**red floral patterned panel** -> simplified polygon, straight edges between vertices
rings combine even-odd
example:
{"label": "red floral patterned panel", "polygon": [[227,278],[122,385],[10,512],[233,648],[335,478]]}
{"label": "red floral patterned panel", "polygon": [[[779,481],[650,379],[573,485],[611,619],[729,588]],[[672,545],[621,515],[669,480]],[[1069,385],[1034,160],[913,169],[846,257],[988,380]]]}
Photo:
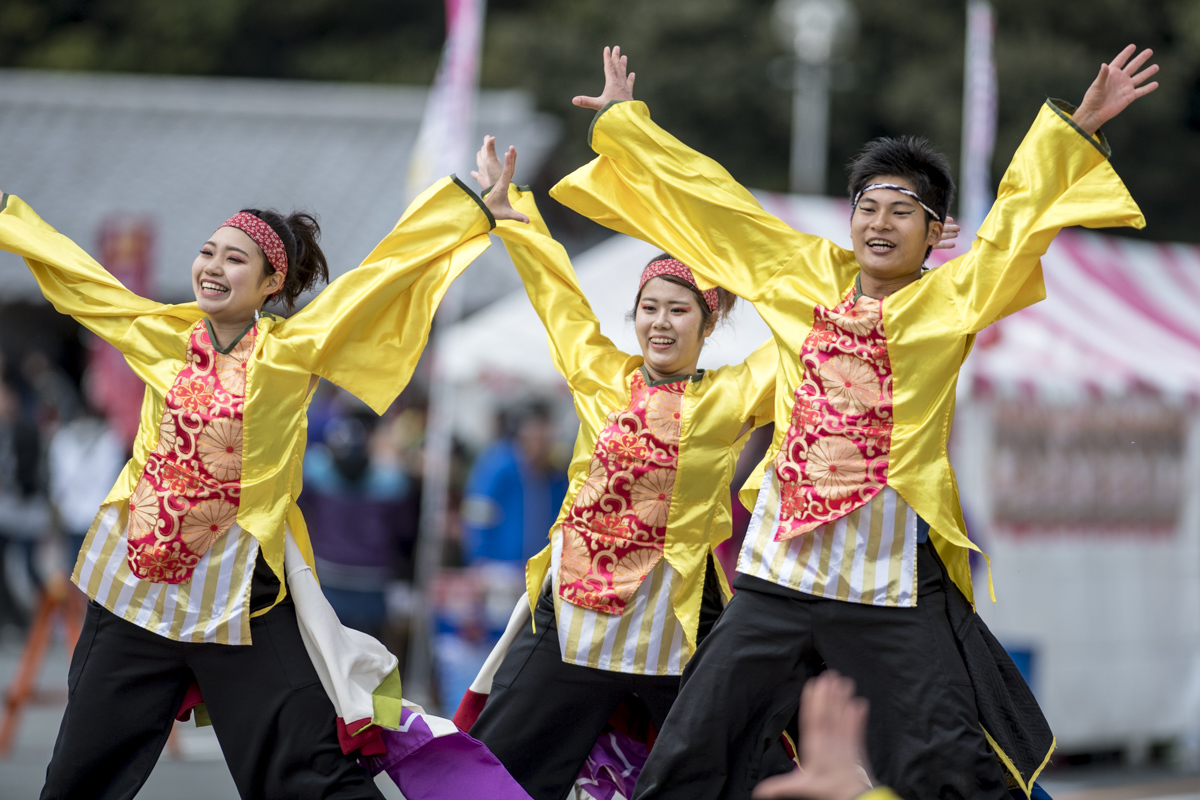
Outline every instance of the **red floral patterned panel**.
{"label": "red floral patterned panel", "polygon": [[881,300],[852,294],[832,310],[819,306],[815,310],[813,327],[800,352],[806,376],[796,391],[791,422],[775,464],[780,487],[780,507],[776,541],[791,539],[840,518],[869,502],[886,484],[892,425],[892,374],[883,327]]}
{"label": "red floral patterned panel", "polygon": [[558,591],[563,600],[580,607],[620,616],[643,581],[662,557],[678,459],[683,393],[689,379],[648,388],[640,371],[633,375],[629,408],[611,413],[595,447],[589,474],[561,528],[563,539]]}
{"label": "red floral patterned panel", "polygon": [[191,332],[186,364],[166,397],[157,449],[148,457],[144,472],[131,498],[128,540],[128,559],[132,572],[145,581],[174,584],[188,582],[200,558],[235,523],[239,504],[242,457],[242,432],[247,362],[253,351],[256,331],[252,328],[227,355],[215,351],[203,320]]}

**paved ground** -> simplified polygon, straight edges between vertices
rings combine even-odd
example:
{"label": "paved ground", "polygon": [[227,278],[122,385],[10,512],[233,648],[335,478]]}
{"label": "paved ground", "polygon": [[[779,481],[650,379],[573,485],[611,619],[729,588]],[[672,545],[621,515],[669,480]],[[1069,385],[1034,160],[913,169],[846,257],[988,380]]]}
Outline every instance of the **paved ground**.
{"label": "paved ground", "polygon": [[[65,701],[67,657],[60,644],[54,645],[40,673],[39,688],[51,698],[49,703],[31,707],[23,716],[15,744],[8,759],[0,760],[0,799],[19,800],[38,797]],[[176,726],[177,754],[164,753],[138,800],[235,800],[238,796],[212,729],[181,723]],[[1200,800],[1200,775],[1180,775],[1161,770],[1134,770],[1118,768],[1090,769],[1076,768],[1054,772],[1041,782],[1056,800]],[[21,654],[22,642],[9,638],[0,641],[0,692],[10,684]],[[378,784],[388,800],[404,799],[386,776]]]}

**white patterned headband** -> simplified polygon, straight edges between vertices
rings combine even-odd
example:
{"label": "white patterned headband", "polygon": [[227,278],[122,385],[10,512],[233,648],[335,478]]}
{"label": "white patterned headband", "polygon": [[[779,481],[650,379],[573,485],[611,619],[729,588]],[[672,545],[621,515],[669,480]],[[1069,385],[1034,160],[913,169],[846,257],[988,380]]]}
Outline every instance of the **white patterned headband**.
{"label": "white patterned headband", "polygon": [[890,189],[901,193],[914,199],[928,213],[936,220],[941,222],[943,218],[928,205],[914,192],[904,187],[895,184],[887,183],[874,183],[863,187],[855,196],[852,202],[852,212],[856,209],[863,194],[866,192],[877,189]]}

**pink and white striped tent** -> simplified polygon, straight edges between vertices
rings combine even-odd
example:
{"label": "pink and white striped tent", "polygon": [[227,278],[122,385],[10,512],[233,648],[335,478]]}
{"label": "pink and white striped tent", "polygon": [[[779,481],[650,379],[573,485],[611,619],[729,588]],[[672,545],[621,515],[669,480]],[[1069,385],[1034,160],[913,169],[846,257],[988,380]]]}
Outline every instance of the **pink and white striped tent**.
{"label": "pink and white striped tent", "polygon": [[971,362],[974,388],[1017,387],[1046,396],[1062,396],[1084,391],[1090,394],[1116,395],[1149,389],[1173,398],[1200,396],[1200,246],[1141,241],[1082,230],[1066,230],[1059,235],[1042,261],[1048,299],[999,323],[979,337]]}

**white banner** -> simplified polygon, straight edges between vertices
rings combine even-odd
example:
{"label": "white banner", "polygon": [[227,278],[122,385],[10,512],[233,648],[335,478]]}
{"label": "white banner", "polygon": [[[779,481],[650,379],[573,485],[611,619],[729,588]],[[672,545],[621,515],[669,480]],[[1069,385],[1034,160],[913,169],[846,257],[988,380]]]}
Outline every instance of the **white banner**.
{"label": "white banner", "polygon": [[406,183],[406,202],[410,202],[435,181],[470,164],[469,157],[474,150],[473,135],[474,112],[477,98],[483,26],[486,4],[485,0],[446,0],[447,37],[410,162]]}

